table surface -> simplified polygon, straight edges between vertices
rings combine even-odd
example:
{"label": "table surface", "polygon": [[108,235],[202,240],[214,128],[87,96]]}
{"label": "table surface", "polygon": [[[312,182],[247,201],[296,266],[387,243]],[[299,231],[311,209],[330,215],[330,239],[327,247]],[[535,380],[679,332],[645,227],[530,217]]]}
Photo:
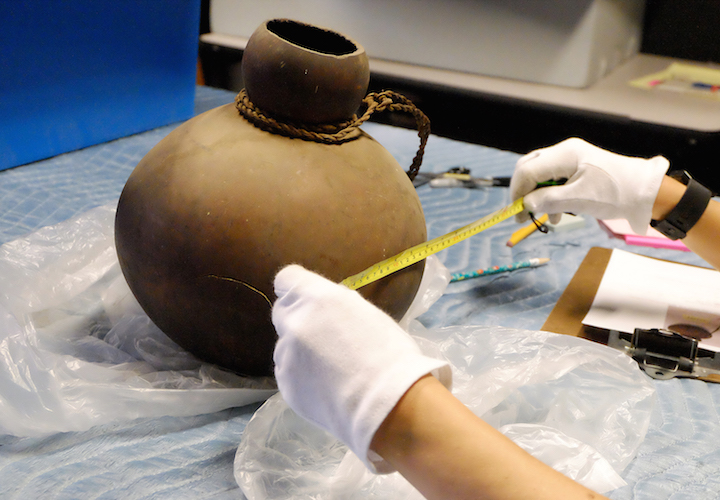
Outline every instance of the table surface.
{"label": "table surface", "polygon": [[[237,443],[257,404],[196,417],[151,419],[100,426],[85,432],[60,434],[46,438],[0,437],[0,498],[242,498],[232,475],[232,463]],[[608,236],[590,219],[583,228],[562,233],[534,234],[510,249],[505,243],[517,226],[510,220],[438,254],[452,273],[505,264],[534,257],[551,257],[551,262],[546,266],[451,284],[444,296],[420,319],[428,327],[460,324],[493,325],[539,330],[590,247],[627,248],[640,254],[700,265],[701,261],[691,253],[629,246]],[[720,385],[688,380],[655,382],[659,398],[648,433],[637,457],[622,474],[628,485],[609,494],[612,499],[720,499]],[[135,164],[177,125],[172,125],[20,167],[0,172],[0,243],[7,242],[47,225],[54,224],[99,205],[115,202]],[[426,185],[418,189],[427,220],[429,238],[441,235],[502,207],[509,202],[507,189],[434,189]],[[475,176],[511,175],[518,154],[432,136],[427,146],[423,171],[441,172],[458,165],[469,167]],[[403,166],[409,165],[417,147],[417,135],[412,131],[370,123],[363,128],[385,146]],[[196,98],[196,114],[233,100],[232,93],[199,86]],[[112,455],[112,464],[102,457]]]}

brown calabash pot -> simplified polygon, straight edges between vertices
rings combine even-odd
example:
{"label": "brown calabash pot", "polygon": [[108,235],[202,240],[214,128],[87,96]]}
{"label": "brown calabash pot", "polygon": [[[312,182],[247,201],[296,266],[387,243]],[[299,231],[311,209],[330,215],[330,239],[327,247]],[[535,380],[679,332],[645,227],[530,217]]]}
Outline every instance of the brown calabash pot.
{"label": "brown calabash pot", "polygon": [[[130,288],[150,318],[175,342],[201,359],[245,375],[272,375],[272,354],[277,337],[271,321],[274,275],[285,265],[296,262],[337,282],[426,239],[426,229],[421,204],[407,175],[389,152],[363,131],[355,140],[330,145],[283,136],[259,129],[241,116],[231,103],[203,113],[176,128],[141,160],[126,183],[118,204],[115,233],[119,261]],[[258,108],[295,122],[320,123],[350,119],[362,100],[368,81],[367,58],[362,47],[339,34],[292,21],[280,20],[265,22],[249,40],[242,64],[249,97]],[[360,289],[363,295],[398,320],[407,310],[419,286],[424,264],[419,263]]]}

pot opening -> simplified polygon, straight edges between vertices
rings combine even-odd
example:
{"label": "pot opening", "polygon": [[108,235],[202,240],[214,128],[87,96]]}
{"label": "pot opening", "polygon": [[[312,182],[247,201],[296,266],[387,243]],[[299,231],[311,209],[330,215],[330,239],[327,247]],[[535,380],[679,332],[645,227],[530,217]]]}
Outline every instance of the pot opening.
{"label": "pot opening", "polygon": [[267,29],[271,32],[291,43],[318,52],[336,56],[351,54],[359,49],[354,43],[337,33],[317,27],[288,20],[272,20],[267,23]]}

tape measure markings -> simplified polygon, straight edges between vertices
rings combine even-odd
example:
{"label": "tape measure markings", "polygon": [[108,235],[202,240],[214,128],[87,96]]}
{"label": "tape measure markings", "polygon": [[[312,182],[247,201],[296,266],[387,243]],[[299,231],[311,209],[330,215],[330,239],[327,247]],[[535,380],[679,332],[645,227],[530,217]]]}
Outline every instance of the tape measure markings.
{"label": "tape measure markings", "polygon": [[478,220],[451,232],[410,248],[394,256],[384,260],[355,275],[348,277],[341,283],[351,289],[355,290],[409,266],[423,259],[485,230],[523,211],[524,207],[523,199],[521,198],[511,204]]}

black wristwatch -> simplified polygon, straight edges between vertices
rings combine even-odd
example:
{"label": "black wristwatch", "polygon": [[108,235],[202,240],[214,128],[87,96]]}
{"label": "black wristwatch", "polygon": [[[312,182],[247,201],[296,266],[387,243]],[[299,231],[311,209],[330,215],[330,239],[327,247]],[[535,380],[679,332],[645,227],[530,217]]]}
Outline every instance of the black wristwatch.
{"label": "black wristwatch", "polygon": [[667,174],[685,184],[687,188],[681,199],[664,220],[659,221],[655,220],[650,221],[651,226],[669,238],[675,240],[684,238],[689,230],[694,226],[701,217],[707,207],[712,196],[712,192],[701,184],[692,178],[687,171],[676,171]]}

